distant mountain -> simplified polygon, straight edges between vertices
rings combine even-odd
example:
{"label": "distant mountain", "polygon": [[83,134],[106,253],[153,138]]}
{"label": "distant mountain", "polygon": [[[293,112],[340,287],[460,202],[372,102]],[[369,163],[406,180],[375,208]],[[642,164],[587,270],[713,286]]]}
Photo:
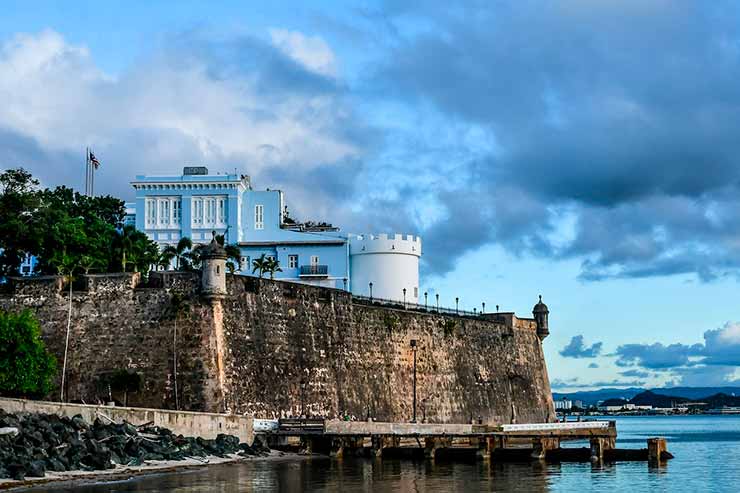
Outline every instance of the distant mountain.
{"label": "distant mountain", "polygon": [[619,399],[630,400],[639,394],[649,391],[672,399],[681,398],[694,401],[708,402],[706,398],[719,394],[723,394],[728,397],[740,396],[740,387],[680,387],[658,388],[649,389],[632,387],[623,389],[611,388],[603,388],[598,390],[588,391],[579,391],[566,393],[558,392],[553,392],[553,398],[557,400],[564,398],[583,401],[584,405],[594,405],[601,401],[609,399]]}
{"label": "distant mountain", "polygon": [[651,406],[657,408],[664,408],[675,407],[679,404],[691,401],[691,399],[684,397],[672,395],[664,395],[648,390],[633,397],[630,401],[630,403],[640,406]]}

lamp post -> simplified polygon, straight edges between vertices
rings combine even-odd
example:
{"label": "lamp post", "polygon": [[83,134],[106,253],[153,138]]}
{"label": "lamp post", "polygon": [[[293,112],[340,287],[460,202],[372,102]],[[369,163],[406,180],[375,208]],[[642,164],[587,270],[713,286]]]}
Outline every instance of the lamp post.
{"label": "lamp post", "polygon": [[496,312],[499,313],[499,306],[497,303],[496,308]]}
{"label": "lamp post", "polygon": [[344,289],[346,292],[347,288],[347,278],[345,278],[347,277],[343,278],[343,283]]}
{"label": "lamp post", "polygon": [[482,302],[482,309],[481,314],[485,313],[485,302]]}
{"label": "lamp post", "polygon": [[425,312],[427,309],[427,302],[428,292],[425,291],[424,293],[425,305]]}
{"label": "lamp post", "polygon": [[437,311],[439,314],[439,295],[437,292],[436,297],[436,305]]}
{"label": "lamp post", "polygon": [[417,383],[416,374],[416,363],[417,343],[417,339],[410,339],[410,346],[412,350],[413,354],[413,405],[412,403],[413,409],[413,417],[411,422],[416,424],[416,381]]}
{"label": "lamp post", "polygon": [[456,315],[459,315],[459,297],[457,297],[455,298],[456,308]]}
{"label": "lamp post", "polygon": [[403,304],[405,310],[406,308],[406,288],[403,288]]}
{"label": "lamp post", "polygon": [[307,382],[306,382],[305,378],[301,378],[300,382],[301,392],[301,418],[305,418],[306,417],[305,410],[305,391]]}
{"label": "lamp post", "polygon": [[371,282],[369,282],[370,301],[372,304],[373,294],[373,283]]}
{"label": "lamp post", "polygon": [[475,306],[473,310],[474,312],[474,316],[477,316],[477,309]]}

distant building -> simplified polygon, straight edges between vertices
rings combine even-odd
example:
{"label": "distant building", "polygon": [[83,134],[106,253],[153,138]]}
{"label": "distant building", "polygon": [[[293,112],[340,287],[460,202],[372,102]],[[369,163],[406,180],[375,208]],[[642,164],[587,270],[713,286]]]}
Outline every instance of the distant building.
{"label": "distant building", "polygon": [[137,176],[132,185],[136,192],[136,201],[126,207],[126,221],[133,223],[161,246],[175,244],[183,237],[188,237],[196,244],[207,244],[211,239],[213,231],[224,236],[227,243],[238,245],[242,255],[238,273],[252,276],[252,262],[263,255],[277,259],[283,272],[276,272],[274,278],[348,290],[356,294],[417,303],[419,296],[419,259],[421,255],[421,239],[417,236],[394,234],[344,234],[330,224],[319,222],[298,222],[289,216],[281,190],[253,190],[249,176],[233,174],[210,174],[204,167],[186,167],[181,175],[153,176]]}
{"label": "distant building", "polygon": [[555,409],[558,410],[570,410],[573,406],[573,401],[570,400],[564,397],[562,399],[554,401]]}

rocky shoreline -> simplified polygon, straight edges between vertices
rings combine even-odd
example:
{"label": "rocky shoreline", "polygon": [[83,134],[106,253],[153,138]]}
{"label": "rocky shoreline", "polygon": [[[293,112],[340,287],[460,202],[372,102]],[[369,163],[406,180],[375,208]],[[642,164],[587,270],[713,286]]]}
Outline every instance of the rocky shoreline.
{"label": "rocky shoreline", "polygon": [[191,465],[269,455],[270,450],[257,439],[254,444],[239,443],[238,437],[222,434],[213,440],[175,435],[168,429],[147,424],[137,426],[127,422],[120,423],[106,422],[99,417],[92,423],[88,423],[80,416],[69,417],[50,414],[10,414],[0,410],[0,478],[14,481],[3,481],[3,485],[22,482],[28,478],[43,478],[49,473],[55,476],[76,472],[91,472],[112,471],[116,469],[145,467],[153,461],[167,463],[171,467],[179,461],[186,461]]}

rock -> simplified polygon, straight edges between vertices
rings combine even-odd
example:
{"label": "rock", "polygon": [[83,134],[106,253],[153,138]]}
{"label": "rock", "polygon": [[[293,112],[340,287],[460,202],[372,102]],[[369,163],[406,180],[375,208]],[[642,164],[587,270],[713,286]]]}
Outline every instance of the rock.
{"label": "rock", "polygon": [[19,433],[19,429],[16,427],[4,427],[0,428],[0,435],[8,435],[15,436]]}
{"label": "rock", "polygon": [[46,470],[46,463],[42,460],[34,460],[29,463],[26,467],[26,476],[31,477],[44,477]]}
{"label": "rock", "polygon": [[6,465],[7,471],[10,478],[21,481],[25,480],[26,474],[26,468],[24,464],[18,463],[11,463]]}

